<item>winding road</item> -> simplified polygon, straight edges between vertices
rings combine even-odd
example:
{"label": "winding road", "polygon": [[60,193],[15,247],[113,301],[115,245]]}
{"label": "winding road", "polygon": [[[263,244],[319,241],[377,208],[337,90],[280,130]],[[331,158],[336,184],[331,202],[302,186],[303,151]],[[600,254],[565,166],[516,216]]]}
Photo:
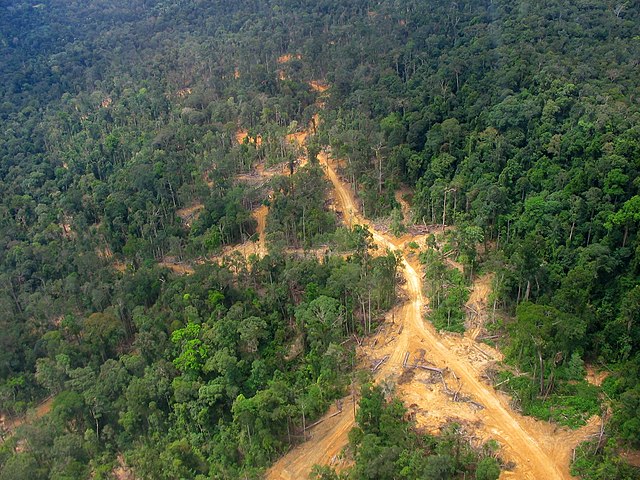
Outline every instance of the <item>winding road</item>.
{"label": "winding road", "polygon": [[[508,405],[508,399],[481,380],[481,373],[471,361],[460,353],[459,347],[466,338],[439,335],[429,323],[422,320],[425,303],[422,292],[422,280],[418,265],[414,265],[405,258],[402,262],[404,268],[406,300],[394,315],[395,321],[401,323],[401,332],[390,342],[376,342],[379,346],[368,353],[388,354],[389,358],[375,374],[376,381],[390,378],[395,379],[404,369],[402,365],[407,351],[413,357],[422,351],[429,362],[450,372],[459,379],[461,393],[483,406],[482,410],[473,410],[468,403],[450,402],[466,418],[475,418],[477,433],[485,440],[492,438],[498,441],[501,447],[500,454],[502,458],[515,464],[514,470],[503,473],[501,478],[540,479],[571,479],[567,463],[567,453],[577,441],[571,433],[531,419],[514,412]],[[266,474],[266,478],[289,480],[308,478],[313,464],[334,464],[340,451],[348,442],[348,433],[355,423],[352,409],[346,408],[342,414],[333,416],[330,411],[321,423],[311,431],[311,439],[295,448],[279,460]],[[398,239],[377,230],[374,225],[361,215],[352,192],[338,176],[327,153],[320,153],[319,160],[333,186],[337,208],[343,212],[345,223],[366,225],[373,235],[374,242],[382,249],[402,250],[402,245]],[[428,413],[431,406],[438,409],[415,389],[399,388],[401,396],[407,404],[408,398],[402,395],[404,390],[412,392],[411,401]],[[343,403],[350,406],[351,396]],[[556,438],[564,443],[558,444]]]}

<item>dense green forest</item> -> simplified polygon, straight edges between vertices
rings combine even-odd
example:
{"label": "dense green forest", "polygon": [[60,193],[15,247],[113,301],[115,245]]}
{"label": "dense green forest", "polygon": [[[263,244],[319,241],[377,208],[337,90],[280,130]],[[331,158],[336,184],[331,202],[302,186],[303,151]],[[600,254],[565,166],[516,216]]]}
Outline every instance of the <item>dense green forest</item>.
{"label": "dense green forest", "polygon": [[[313,154],[323,146],[345,161],[344,170],[370,219],[400,214],[394,191],[409,186],[415,223],[452,225],[444,248],[464,264],[464,274],[448,271],[432,248],[422,253],[435,326],[460,332],[466,284],[477,271],[493,271],[497,334],[508,364],[526,374],[504,385],[525,413],[550,419],[549,401],[573,398],[567,407],[587,412],[610,408],[605,440],[580,448],[574,472],[589,479],[632,478],[638,474],[617,457],[621,447],[640,448],[640,76],[640,10],[636,2],[471,0],[466,2],[333,0],[201,1],[120,0],[24,2],[0,0],[0,412],[16,419],[47,397],[53,397],[51,413],[27,423],[0,445],[0,479],[109,478],[120,453],[141,479],[258,477],[349,386],[355,346],[345,340],[371,331],[371,321],[395,303],[397,256],[373,251],[370,235],[364,228],[345,229],[327,204],[327,185],[314,159],[290,176],[275,176],[269,186],[235,181],[258,164],[294,163],[298,151],[282,140],[321,113]],[[452,478],[476,471],[477,452],[444,462],[447,439],[423,438],[401,421],[401,406],[365,388],[359,422],[351,441],[356,460],[352,478],[391,478],[392,472],[372,472],[366,456],[425,451],[424,458],[402,458],[395,463],[410,478]],[[270,205],[266,228],[271,251],[265,258],[229,256],[220,262],[208,261],[227,247],[255,237],[257,225],[251,213],[260,204]],[[597,365],[611,372],[599,393],[584,386],[584,364]],[[287,248],[311,248],[320,244],[350,254],[319,259],[287,254]],[[169,260],[196,265],[193,275],[180,276],[165,266]],[[321,109],[309,81],[320,79],[328,85]],[[202,205],[189,229],[179,213],[192,205]],[[366,410],[374,408],[391,430],[363,420]],[[262,141],[236,142],[238,128]]]}

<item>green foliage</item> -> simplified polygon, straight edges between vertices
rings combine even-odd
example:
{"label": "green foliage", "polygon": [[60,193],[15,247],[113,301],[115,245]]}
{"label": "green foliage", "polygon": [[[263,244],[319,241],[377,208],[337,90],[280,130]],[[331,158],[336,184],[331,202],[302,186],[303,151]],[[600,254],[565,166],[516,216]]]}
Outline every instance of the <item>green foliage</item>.
{"label": "green foliage", "polygon": [[637,478],[640,474],[640,469],[631,466],[625,462],[616,454],[617,448],[614,439],[609,439],[602,448],[598,448],[598,443],[585,442],[578,446],[576,450],[576,458],[571,467],[571,474],[586,480],[632,480]]}
{"label": "green foliage", "polygon": [[190,372],[197,373],[202,369],[204,363],[209,355],[208,349],[203,343],[201,339],[201,325],[189,322],[184,328],[176,330],[172,333],[171,338],[172,342],[178,346],[180,354],[173,360],[174,365],[181,371],[186,373]]}
{"label": "green foliage", "polygon": [[640,386],[636,384],[633,388],[625,391],[620,395],[616,413],[616,419],[615,423],[620,437],[630,445],[635,448],[640,448]]}
{"label": "green foliage", "polygon": [[576,382],[560,382],[551,393],[543,396],[539,394],[535,379],[524,376],[517,377],[504,371],[499,377],[499,383],[503,382],[502,387],[518,401],[524,413],[546,421],[553,421],[557,423],[574,429],[586,424],[590,417],[600,414],[600,390],[583,380]]}
{"label": "green foliage", "polygon": [[449,267],[439,251],[429,249],[421,253],[421,260],[425,267],[425,273],[427,293],[429,297],[431,310],[428,317],[437,329],[464,333],[465,312],[464,307],[470,294],[464,276],[459,270]]}
{"label": "green foliage", "polygon": [[398,237],[402,235],[402,234],[406,232],[406,228],[403,222],[403,218],[402,211],[398,208],[394,208],[391,213],[391,223],[390,227],[391,231],[394,235]]}
{"label": "green foliage", "polygon": [[498,463],[496,459],[492,457],[485,457],[479,461],[476,470],[476,480],[498,480],[500,473],[500,468]]}
{"label": "green foliage", "polygon": [[276,192],[271,202],[267,222],[267,232],[272,240],[282,239],[288,245],[310,247],[318,243],[324,234],[333,233],[336,227],[334,216],[324,210],[324,206],[328,183],[320,166],[316,164],[311,163],[300,169],[290,177],[282,177],[277,181],[275,186]]}

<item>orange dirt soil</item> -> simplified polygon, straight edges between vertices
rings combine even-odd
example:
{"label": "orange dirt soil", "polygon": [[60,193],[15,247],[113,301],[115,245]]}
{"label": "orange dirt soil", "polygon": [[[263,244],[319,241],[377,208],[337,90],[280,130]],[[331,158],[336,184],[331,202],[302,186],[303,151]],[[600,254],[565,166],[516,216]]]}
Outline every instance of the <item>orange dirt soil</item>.
{"label": "orange dirt soil", "polygon": [[0,415],[0,430],[6,432],[4,437],[0,437],[0,439],[4,440],[10,436],[19,427],[25,423],[42,417],[50,412],[55,397],[49,397],[38,405],[35,409],[28,412],[24,416],[12,419],[5,418],[4,415]]}
{"label": "orange dirt soil", "polygon": [[244,143],[245,139],[248,138],[249,143],[253,143],[257,146],[261,146],[262,142],[262,138],[260,134],[255,137],[249,136],[248,131],[240,129],[236,132],[235,137],[238,144]]}
{"label": "orange dirt soil", "polygon": [[195,273],[194,267],[187,263],[181,262],[171,257],[165,257],[162,261],[158,263],[159,266],[167,268],[171,270],[178,275],[189,275]]}
{"label": "orange dirt soil", "polygon": [[256,232],[258,235],[258,246],[257,248],[259,257],[264,257],[267,253],[266,239],[266,235],[265,231],[266,227],[266,219],[268,212],[268,206],[263,205],[254,211],[252,215],[256,219],[257,223]]}
{"label": "orange dirt soil", "polygon": [[289,144],[294,144],[298,146],[298,147],[302,147],[305,143],[308,135],[308,131],[304,130],[302,131],[301,131],[286,135],[286,139]]}
{"label": "orange dirt soil", "polygon": [[127,265],[123,262],[116,260],[114,260],[112,264],[112,265],[114,269],[115,270],[121,273],[123,273],[126,271],[127,267]]}
{"label": "orange dirt soil", "polygon": [[640,468],[640,450],[623,450],[620,455],[626,462],[635,467]]}
{"label": "orange dirt soil", "polygon": [[299,60],[303,58],[301,54],[285,54],[278,57],[277,62],[277,63],[282,64],[288,63],[289,62],[294,59],[295,59]]}
{"label": "orange dirt soil", "polygon": [[[256,219],[257,223],[256,231],[257,241],[248,240],[238,245],[231,245],[224,247],[221,254],[210,257],[208,261],[219,262],[234,255],[239,254],[246,259],[253,255],[263,258],[268,253],[265,230],[268,207],[263,205],[252,212],[252,216]],[[263,164],[257,165],[253,172],[236,175],[234,180],[247,183],[261,183],[277,175],[290,175],[289,166],[285,163],[266,169]],[[180,275],[192,274],[194,270],[193,266],[187,263],[179,262],[172,258],[168,257],[158,264],[163,266]],[[303,154],[308,135],[313,126],[311,125],[308,130],[299,131],[286,135],[285,141],[291,145],[295,145]],[[177,215],[182,218],[185,225],[190,226],[191,221],[203,207],[200,203],[176,211]],[[262,136],[250,137],[247,130],[240,129],[235,134],[236,142],[243,143],[247,137],[250,143],[262,144]],[[312,255],[320,259],[324,257],[327,249],[318,249],[311,251],[288,249],[289,254]],[[297,167],[305,165],[307,161],[306,155],[302,154],[297,159]],[[316,115],[314,121],[319,121]]]}
{"label": "orange dirt soil", "polygon": [[309,84],[312,89],[313,90],[317,92],[322,93],[328,90],[329,86],[321,82],[314,80],[310,80]]}
{"label": "orange dirt soil", "polygon": [[406,223],[410,222],[411,218],[411,209],[409,203],[405,200],[405,196],[412,194],[409,189],[405,187],[405,188],[400,189],[395,192],[395,197],[396,201],[400,204],[402,213],[403,214],[404,222]]}
{"label": "orange dirt soil", "polygon": [[202,203],[198,203],[187,207],[185,207],[176,211],[176,215],[181,219],[185,226],[190,227],[193,221],[197,216],[200,211],[204,209],[204,205]]}
{"label": "orange dirt soil", "polygon": [[[599,430],[599,418],[593,417],[583,429],[574,431],[537,421],[514,412],[509,405],[510,399],[482,380],[484,368],[501,359],[501,353],[486,345],[473,341],[487,316],[487,305],[492,277],[486,275],[476,280],[467,306],[476,311],[477,330],[466,335],[438,334],[423,318],[427,304],[422,294],[422,273],[414,255],[408,252],[407,245],[410,241],[424,242],[424,236],[415,237],[407,234],[398,239],[375,229],[369,221],[362,217],[352,192],[337,175],[334,164],[325,151],[318,158],[333,186],[334,207],[342,212],[345,224],[367,224],[381,252],[387,248],[404,252],[406,256],[402,263],[405,279],[402,295],[406,301],[390,312],[383,327],[358,349],[359,364],[364,367],[388,354],[388,359],[375,374],[375,380],[395,383],[397,392],[412,413],[418,426],[435,433],[447,422],[456,421],[473,433],[478,441],[497,440],[501,446],[500,454],[503,459],[515,463],[515,470],[502,473],[502,478],[544,479],[570,479],[569,462],[573,448],[581,441]],[[272,479],[298,479],[307,478],[313,464],[328,464],[340,469],[346,466],[345,460],[339,460],[339,454],[348,442],[348,433],[354,425],[352,397],[342,399],[345,406],[342,413],[336,415],[333,409],[325,415],[320,423],[308,432],[308,440],[280,459],[267,473],[266,477]],[[225,249],[225,254],[264,255],[266,251],[264,230],[266,222],[267,206],[256,210],[258,240]],[[441,385],[440,379],[412,366],[425,361],[443,370],[442,379],[464,399],[475,402],[462,401],[454,402]],[[306,140],[306,131],[288,136],[289,142],[303,146]],[[235,138],[240,144],[249,135],[240,129]],[[409,368],[412,373],[408,381],[401,377]],[[408,369],[401,364],[409,353]],[[265,171],[257,169],[258,177],[267,176]],[[401,202],[404,212],[409,211],[406,202]],[[283,56],[281,64],[290,60],[291,56]],[[260,136],[249,141],[260,144]],[[169,263],[169,268],[178,269],[175,263]],[[188,273],[189,268],[179,268]],[[451,262],[455,268],[462,267]]]}
{"label": "orange dirt soil", "polygon": [[467,314],[467,319],[465,323],[467,335],[474,340],[480,335],[488,318],[487,309],[489,295],[491,294],[491,287],[494,275],[492,274],[485,274],[475,279],[471,291],[468,301],[466,302]]}
{"label": "orange dirt soil", "polygon": [[[480,440],[496,439],[501,445],[500,455],[506,461],[513,461],[516,465],[513,471],[503,473],[501,478],[538,479],[569,479],[568,463],[573,448],[596,428],[597,419],[593,419],[582,430],[572,431],[520,415],[510,408],[509,399],[481,379],[485,366],[500,358],[500,354],[488,346],[476,344],[469,336],[449,334],[440,336],[423,317],[426,302],[422,293],[422,274],[418,264],[405,258],[402,262],[405,277],[404,294],[406,301],[391,312],[388,321],[378,334],[368,339],[358,352],[362,365],[389,355],[388,359],[375,374],[376,381],[389,381],[397,384],[396,391],[415,415],[417,425],[435,433],[444,424],[451,420],[467,425]],[[310,431],[310,440],[298,446],[278,461],[267,473],[267,479],[307,479],[313,464],[331,464],[348,441],[348,433],[354,424],[352,409],[346,409],[342,414],[332,418],[330,411],[321,423]],[[347,188],[338,176],[327,153],[323,152],[318,157],[333,185],[338,209],[343,212],[345,223],[368,225],[375,242],[381,249],[402,250],[407,239],[397,239],[376,230],[369,221],[361,216],[352,192]],[[451,389],[459,391],[459,395],[477,403],[455,402],[441,387],[439,379],[433,380],[428,372],[414,368],[412,380],[398,382],[402,373],[408,370],[402,366],[406,353],[409,353],[408,367],[419,357],[444,371],[443,378]],[[481,281],[477,282],[470,300],[478,309],[486,309],[490,277],[481,277]]]}
{"label": "orange dirt soil", "polygon": [[126,464],[125,460],[122,454],[118,453],[117,458],[118,465],[113,469],[112,473],[116,480],[136,480],[135,474],[133,472]]}
{"label": "orange dirt soil", "polygon": [[595,386],[600,387],[605,379],[609,376],[610,372],[602,370],[598,370],[592,365],[585,365],[587,373],[586,378],[587,382]]}

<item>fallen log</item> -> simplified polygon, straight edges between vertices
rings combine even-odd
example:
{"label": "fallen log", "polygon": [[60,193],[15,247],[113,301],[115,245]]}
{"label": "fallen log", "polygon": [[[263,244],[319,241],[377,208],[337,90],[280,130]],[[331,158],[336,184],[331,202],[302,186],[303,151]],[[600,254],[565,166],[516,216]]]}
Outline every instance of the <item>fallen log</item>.
{"label": "fallen log", "polygon": [[318,425],[324,421],[328,419],[332,418],[342,413],[342,410],[340,410],[324,418],[322,418],[310,425],[306,426],[306,430],[308,430]]}
{"label": "fallen log", "polygon": [[469,403],[481,409],[482,409],[486,408],[481,404],[472,400],[467,400],[467,403]]}
{"label": "fallen log", "polygon": [[477,312],[479,311],[469,305],[465,305],[465,308],[471,311],[477,316],[481,315]]}
{"label": "fallen log", "polygon": [[409,357],[410,353],[408,352],[406,352],[403,362],[403,368],[407,368],[406,367]]}
{"label": "fallen log", "polygon": [[503,336],[501,335],[489,335],[491,336],[486,336],[478,338],[477,340],[480,341],[494,339],[500,338]]}
{"label": "fallen log", "polygon": [[505,383],[509,382],[512,377],[508,377],[508,378],[502,381],[497,384],[494,385],[494,388],[496,388],[500,386]]}
{"label": "fallen log", "polygon": [[445,392],[450,395],[452,395],[455,393],[451,390],[450,390],[445,380],[443,375],[441,373],[441,379]]}
{"label": "fallen log", "polygon": [[443,375],[443,370],[435,367],[430,367],[425,365],[421,365],[415,364],[412,366],[415,368],[419,368],[430,371],[435,372],[441,375]]}
{"label": "fallen log", "polygon": [[374,366],[372,370],[373,372],[377,371],[380,367],[389,357],[389,355],[385,355],[384,357],[377,362]]}
{"label": "fallen log", "polygon": [[491,360],[494,358],[491,356],[479,347],[474,343],[473,345],[471,346],[488,359]]}

